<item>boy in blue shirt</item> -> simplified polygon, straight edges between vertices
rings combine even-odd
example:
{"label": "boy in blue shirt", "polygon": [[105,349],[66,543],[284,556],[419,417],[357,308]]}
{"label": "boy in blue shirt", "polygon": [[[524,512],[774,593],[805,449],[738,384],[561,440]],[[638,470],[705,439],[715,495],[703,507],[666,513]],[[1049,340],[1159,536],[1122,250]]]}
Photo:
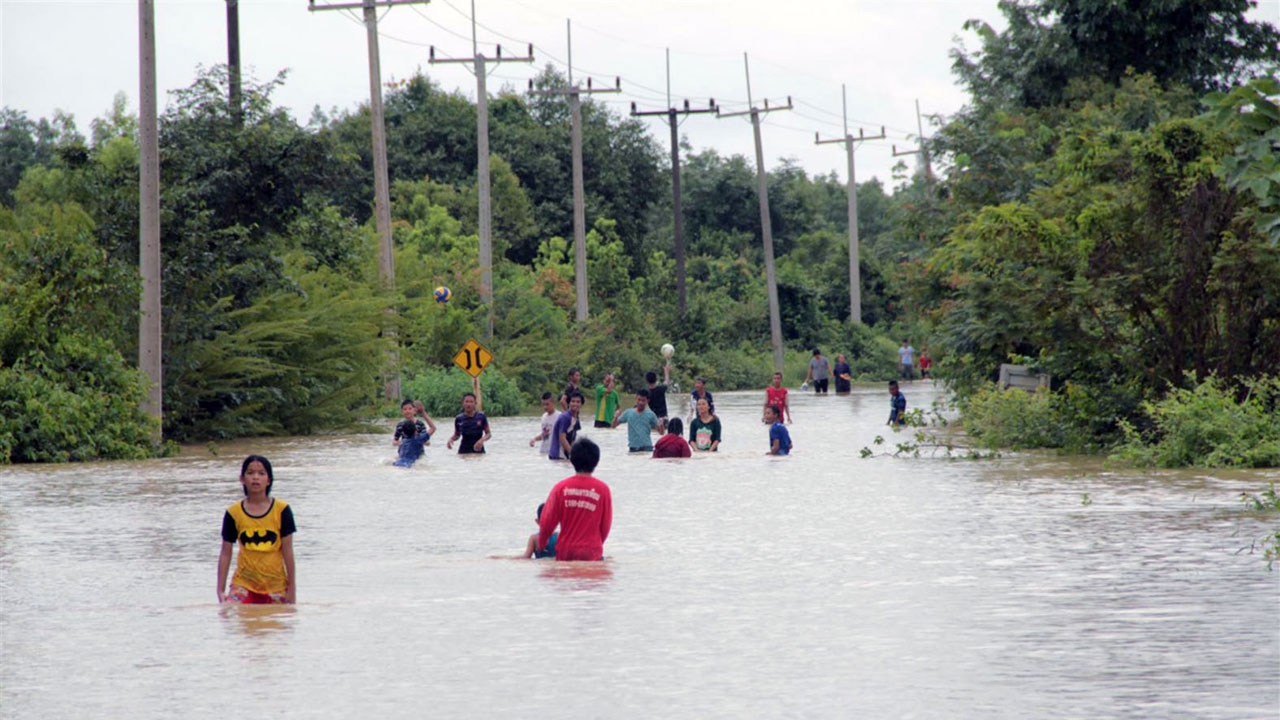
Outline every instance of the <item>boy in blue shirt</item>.
{"label": "boy in blue shirt", "polygon": [[793,445],[787,428],[781,421],[781,410],[776,406],[771,405],[766,407],[763,420],[770,425],[769,434],[770,444],[769,455],[788,455]]}
{"label": "boy in blue shirt", "polygon": [[[536,559],[555,558],[555,548],[558,538],[558,532],[554,532],[551,536],[543,550],[539,552],[536,548],[538,533],[532,534],[527,543],[525,552],[522,557]],[[545,503],[540,503],[537,509],[535,519],[535,523],[539,522]]]}
{"label": "boy in blue shirt", "polygon": [[637,394],[635,407],[616,414],[611,425],[615,428],[622,422],[626,422],[628,431],[628,444],[630,452],[652,452],[653,446],[651,434],[653,430],[659,427],[659,421],[657,416],[648,406],[650,394],[647,389],[640,389]]}
{"label": "boy in blue shirt", "polygon": [[889,382],[889,389],[891,405],[891,412],[887,424],[891,426],[900,426],[905,425],[906,421],[905,416],[907,404],[905,396],[900,392],[898,383],[895,379]]}

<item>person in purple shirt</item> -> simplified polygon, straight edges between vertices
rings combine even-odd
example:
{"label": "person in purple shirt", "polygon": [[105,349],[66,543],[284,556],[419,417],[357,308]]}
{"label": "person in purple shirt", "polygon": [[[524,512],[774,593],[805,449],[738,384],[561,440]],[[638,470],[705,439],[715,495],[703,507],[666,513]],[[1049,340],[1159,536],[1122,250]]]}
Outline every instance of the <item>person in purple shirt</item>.
{"label": "person in purple shirt", "polygon": [[447,448],[452,449],[453,443],[461,438],[457,454],[485,453],[484,445],[491,436],[489,425],[483,412],[477,411],[477,399],[474,393],[469,392],[464,395],[462,400],[463,412],[455,416],[455,433],[446,443]]}
{"label": "person in purple shirt", "polygon": [[559,415],[553,428],[552,443],[548,454],[549,460],[569,460],[569,452],[581,427],[579,419],[580,410],[584,400],[582,393],[575,391],[568,394],[567,404],[568,410]]}

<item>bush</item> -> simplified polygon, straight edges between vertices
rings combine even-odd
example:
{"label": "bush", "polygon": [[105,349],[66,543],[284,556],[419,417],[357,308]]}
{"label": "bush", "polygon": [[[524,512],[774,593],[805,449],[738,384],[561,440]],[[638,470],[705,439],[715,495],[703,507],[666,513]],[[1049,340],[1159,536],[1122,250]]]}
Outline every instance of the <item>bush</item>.
{"label": "bush", "polygon": [[1053,395],[1047,389],[1031,393],[1017,388],[1001,389],[991,384],[981,388],[966,399],[963,408],[963,423],[970,436],[982,446],[989,448],[1061,448],[1067,443],[1059,413],[1055,407]]}
{"label": "bush", "polygon": [[[435,418],[449,418],[461,412],[461,399],[464,394],[473,391],[472,377],[457,368],[430,367],[402,380],[402,389],[406,397],[422,401],[428,413]],[[483,410],[487,416],[493,417],[519,414],[526,406],[523,396],[514,382],[491,367],[481,375],[481,385],[483,400]]]}
{"label": "bush", "polygon": [[1191,466],[1260,468],[1280,466],[1280,415],[1275,411],[1280,399],[1280,378],[1266,377],[1246,381],[1247,396],[1238,402],[1232,388],[1214,376],[1190,389],[1175,388],[1161,401],[1144,403],[1143,408],[1153,421],[1153,430],[1145,434],[1125,424],[1126,441],[1112,457],[1142,466],[1173,467]]}

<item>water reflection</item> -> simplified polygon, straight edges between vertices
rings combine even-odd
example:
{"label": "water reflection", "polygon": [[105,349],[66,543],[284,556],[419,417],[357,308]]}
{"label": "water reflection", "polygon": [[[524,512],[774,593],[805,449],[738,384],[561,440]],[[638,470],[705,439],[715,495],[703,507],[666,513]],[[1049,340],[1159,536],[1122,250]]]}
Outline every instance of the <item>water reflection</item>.
{"label": "water reflection", "polygon": [[561,562],[545,561],[539,562],[541,578],[547,581],[556,591],[575,592],[599,592],[607,589],[613,577],[613,571],[608,560],[598,562]]}
{"label": "water reflection", "polygon": [[292,631],[296,620],[297,610],[296,606],[276,604],[250,605],[230,603],[223,603],[219,608],[219,613],[233,633],[248,638],[273,635]]}

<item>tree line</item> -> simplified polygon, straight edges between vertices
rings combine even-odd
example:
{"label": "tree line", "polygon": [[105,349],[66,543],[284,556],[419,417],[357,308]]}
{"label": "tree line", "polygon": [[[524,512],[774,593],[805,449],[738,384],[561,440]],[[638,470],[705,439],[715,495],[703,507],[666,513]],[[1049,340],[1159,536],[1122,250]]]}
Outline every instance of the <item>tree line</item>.
{"label": "tree line", "polygon": [[[982,440],[1090,449],[1163,439],[1154,404],[1214,377],[1243,400],[1249,379],[1274,376],[1280,359],[1280,190],[1276,30],[1246,18],[1247,1],[1106,4],[1100,0],[1003,1],[1007,30],[972,22],[981,48],[956,47],[954,72],[971,96],[963,111],[937,122],[928,146],[937,177],[897,175],[892,193],[876,180],[858,186],[864,325],[849,319],[845,185],[834,175],[813,175],[785,160],[767,176],[789,378],[800,377],[810,348],[845,352],[863,379],[890,377],[901,337],[928,347]],[[165,437],[175,442],[352,427],[393,400],[378,396],[387,345],[384,308],[394,307],[401,372],[408,392],[440,399],[431,412],[452,414],[450,357],[484,322],[478,295],[475,105],[421,74],[388,87],[385,102],[397,278],[393,294],[379,285],[371,213],[373,181],[368,107],[313,112],[305,124],[271,101],[287,74],[243,88],[243,122],[235,122],[225,97],[226,68],[214,66],[171,97],[161,121],[161,152]],[[638,122],[588,100],[583,107],[590,321],[574,323],[569,103],[563,96],[522,94],[506,88],[489,101],[495,250],[495,367],[485,374],[487,410],[515,413],[560,384],[569,365],[637,384],[663,342],[676,343],[679,374],[706,376],[719,388],[763,387],[771,371],[767,306],[752,164],[744,157],[685,147],[682,176],[690,304],[682,318],[675,297],[670,182],[665,152]],[[6,108],[0,118],[0,459],[19,462],[145,455],[148,420],[137,410],[138,125],[121,98],[83,134],[67,116],[36,120]],[[1002,400],[991,384],[1000,362],[1033,364],[1055,378],[1055,391],[1041,398]],[[979,423],[997,402],[1015,402],[1026,429],[1057,428],[1046,438]],[[549,66],[534,81],[539,90],[566,86],[565,78]],[[438,284],[455,291],[447,306],[431,300]],[[1112,38],[1120,26],[1146,36]]]}

